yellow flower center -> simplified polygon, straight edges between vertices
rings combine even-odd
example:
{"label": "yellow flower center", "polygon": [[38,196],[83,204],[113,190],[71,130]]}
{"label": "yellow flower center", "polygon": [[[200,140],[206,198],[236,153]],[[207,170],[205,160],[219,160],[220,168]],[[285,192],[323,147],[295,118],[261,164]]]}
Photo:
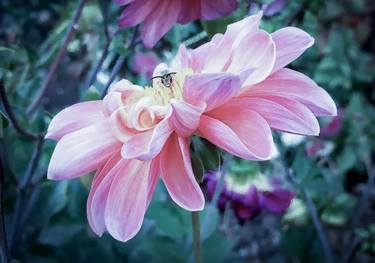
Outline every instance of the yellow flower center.
{"label": "yellow flower center", "polygon": [[186,76],[192,73],[192,69],[187,69],[180,72],[170,72],[163,75],[154,77],[152,81],[152,87],[146,87],[145,92],[145,96],[152,97],[158,105],[163,106],[170,104],[172,98],[173,99],[182,100],[183,98],[182,93],[183,95],[183,87],[184,81]]}

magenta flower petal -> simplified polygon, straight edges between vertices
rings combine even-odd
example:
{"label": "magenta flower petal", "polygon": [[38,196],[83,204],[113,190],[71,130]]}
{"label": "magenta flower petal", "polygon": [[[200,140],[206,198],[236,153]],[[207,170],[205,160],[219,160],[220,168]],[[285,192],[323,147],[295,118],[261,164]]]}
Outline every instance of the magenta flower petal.
{"label": "magenta flower petal", "polygon": [[121,144],[112,134],[110,130],[108,130],[108,122],[103,122],[92,126],[90,126],[68,134],[62,137],[62,138],[57,144],[50,161],[47,175],[49,179],[59,180],[70,179],[87,174],[96,170],[103,165],[112,154],[120,148]]}
{"label": "magenta flower petal", "polygon": [[52,120],[49,125],[47,133],[46,138],[58,140],[66,134],[70,133],[89,126],[104,120],[104,116],[102,112],[102,101],[91,101],[87,102],[78,103],[65,109],[57,114]]}
{"label": "magenta flower petal", "polygon": [[313,38],[303,30],[293,27],[288,27],[278,30],[271,34],[276,46],[276,58],[275,65],[273,69],[274,72],[284,67],[296,59],[308,48],[312,46],[314,42],[314,38]]}
{"label": "magenta flower petal", "polygon": [[238,5],[236,0],[213,0],[215,1],[209,0],[201,0],[202,16],[203,19],[211,20],[214,19],[224,16],[230,15],[232,11],[236,9]]}
{"label": "magenta flower petal", "polygon": [[190,211],[195,211],[202,210],[205,202],[203,194],[194,176],[191,165],[189,145],[186,138],[182,138],[175,134],[173,134],[166,144],[160,156],[160,170],[162,179],[172,199],[181,207]]}
{"label": "magenta flower petal", "polygon": [[293,70],[284,68],[274,73],[264,81],[244,91],[241,96],[271,95],[280,96],[295,100],[305,105],[316,116],[333,116],[337,114],[336,105],[326,91],[321,88],[312,80],[303,74]]}
{"label": "magenta flower petal", "polygon": [[291,202],[295,196],[293,192],[286,190],[280,189],[276,189],[271,192],[269,191],[263,192],[259,194],[261,203],[265,208],[271,212],[275,213],[279,213],[282,212],[290,206]]}
{"label": "magenta flower petal", "polygon": [[[159,41],[161,37],[169,31],[176,22],[178,18],[181,8],[181,2],[173,0],[162,0],[164,1],[159,1],[157,5],[151,13],[145,19],[143,25],[141,29],[141,37],[146,48],[151,48]],[[152,0],[147,2],[153,2]]]}
{"label": "magenta flower petal", "polygon": [[205,138],[214,144],[230,153],[245,159],[252,160],[266,160],[270,158],[274,147],[270,128],[266,121],[256,112],[243,108],[237,108],[221,107],[220,109],[209,113],[209,116],[205,115],[201,116],[201,122],[198,131],[201,137]]}
{"label": "magenta flower petal", "polygon": [[121,160],[114,168],[114,177],[110,187],[105,208],[105,226],[109,233],[115,238],[124,242],[130,239],[139,232],[141,227],[148,202],[149,191],[151,190],[149,181],[151,161],[144,162],[136,160],[132,160]]}
{"label": "magenta flower petal", "polygon": [[183,96],[186,102],[193,104],[205,103],[207,106],[206,111],[213,109],[228,101],[239,91],[240,87],[240,81],[238,76],[228,73],[219,73],[217,74],[210,73],[206,74],[200,74],[188,76],[185,81],[183,93]]}
{"label": "magenta flower petal", "polygon": [[127,7],[122,13],[119,19],[119,25],[122,27],[131,27],[135,26],[144,21],[145,17],[146,18],[154,11],[158,4],[158,1],[137,0],[132,4]]}

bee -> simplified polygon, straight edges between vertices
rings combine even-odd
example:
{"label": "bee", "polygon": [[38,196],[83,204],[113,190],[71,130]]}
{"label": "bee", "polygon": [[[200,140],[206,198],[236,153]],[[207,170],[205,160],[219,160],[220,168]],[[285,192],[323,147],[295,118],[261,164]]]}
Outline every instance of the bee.
{"label": "bee", "polygon": [[160,78],[162,83],[166,88],[170,88],[171,87],[173,82],[173,78],[172,75],[178,73],[176,72],[171,72],[164,74],[160,76],[156,76],[150,79],[152,80],[158,78]]}

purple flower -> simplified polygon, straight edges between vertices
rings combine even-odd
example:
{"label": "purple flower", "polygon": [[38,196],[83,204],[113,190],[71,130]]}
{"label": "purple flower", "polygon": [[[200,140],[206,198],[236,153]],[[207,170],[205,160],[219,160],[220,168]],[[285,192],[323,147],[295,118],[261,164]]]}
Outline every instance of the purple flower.
{"label": "purple flower", "polygon": [[[224,175],[224,186],[218,200],[217,205],[218,208],[222,213],[227,206],[231,207],[239,222],[242,223],[257,216],[262,210],[265,210],[272,213],[280,213],[286,211],[295,195],[292,191],[283,188],[283,181],[279,178],[275,177],[271,179],[267,178],[258,171],[250,171],[245,180],[243,178],[237,182],[236,177],[233,173],[228,173]],[[205,188],[209,199],[212,199],[219,179],[217,172],[210,172],[205,174]]]}
{"label": "purple flower", "polygon": [[139,52],[134,55],[132,69],[133,69],[135,73],[142,75],[149,79],[152,77],[153,72],[155,68],[160,62],[160,60],[156,54],[152,52],[144,52],[146,53]]}
{"label": "purple flower", "polygon": [[147,48],[152,48],[161,38],[165,34],[170,30],[175,23],[185,24],[198,19],[210,20],[229,15],[238,7],[237,0],[146,0],[114,0],[114,2],[125,7],[119,20],[119,25],[122,27],[133,27],[139,24],[142,24],[140,29],[142,41]]}
{"label": "purple flower", "polygon": [[337,135],[340,131],[342,126],[344,111],[344,109],[338,109],[338,112],[336,116],[331,118],[333,119],[325,126],[321,128],[320,135],[322,137],[329,137]]}

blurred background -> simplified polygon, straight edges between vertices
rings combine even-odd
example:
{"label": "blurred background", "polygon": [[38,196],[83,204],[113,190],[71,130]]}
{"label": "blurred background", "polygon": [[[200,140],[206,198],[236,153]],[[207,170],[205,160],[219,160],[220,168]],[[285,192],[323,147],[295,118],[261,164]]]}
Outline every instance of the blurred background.
{"label": "blurred background", "polygon": [[[111,82],[124,77],[138,84],[147,84],[154,66],[161,61],[169,62],[182,42],[192,48],[204,43],[217,32],[224,32],[226,25],[263,9],[264,15],[261,27],[270,32],[289,25],[298,26],[312,35],[316,40],[315,45],[290,66],[311,77],[333,97],[339,108],[339,115],[334,118],[320,118],[322,130],[320,137],[305,137],[287,134],[274,134],[279,149],[271,161],[256,163],[229,157],[202,140],[194,138],[192,144],[194,169],[199,178],[205,174],[201,184],[207,198],[206,209],[200,214],[203,262],[375,262],[375,39],[375,2],[371,0],[277,0],[239,1],[239,8],[229,17],[208,22],[198,21],[185,25],[176,25],[158,44],[152,51],[144,49],[141,44],[128,48],[134,29],[118,30],[117,19],[122,9],[110,1],[86,0],[76,26],[71,27],[72,18],[77,10],[78,0],[0,0],[0,75],[12,110],[22,130],[31,134],[23,134],[13,126],[3,104],[0,114],[1,190],[0,244],[3,252],[6,244],[12,262],[50,263],[65,262],[193,262],[190,214],[173,203],[160,183],[139,234],[127,243],[118,242],[108,235],[99,238],[90,230],[86,217],[86,201],[93,174],[70,181],[47,181],[46,170],[55,142],[38,140],[32,136],[45,131],[52,117],[63,108],[76,102],[98,99]],[[34,109],[30,107],[47,80],[48,84],[44,95]],[[58,55],[62,55],[52,77],[47,74]],[[66,54],[58,54],[65,42]],[[71,32],[69,41],[65,41],[67,32]]]}

